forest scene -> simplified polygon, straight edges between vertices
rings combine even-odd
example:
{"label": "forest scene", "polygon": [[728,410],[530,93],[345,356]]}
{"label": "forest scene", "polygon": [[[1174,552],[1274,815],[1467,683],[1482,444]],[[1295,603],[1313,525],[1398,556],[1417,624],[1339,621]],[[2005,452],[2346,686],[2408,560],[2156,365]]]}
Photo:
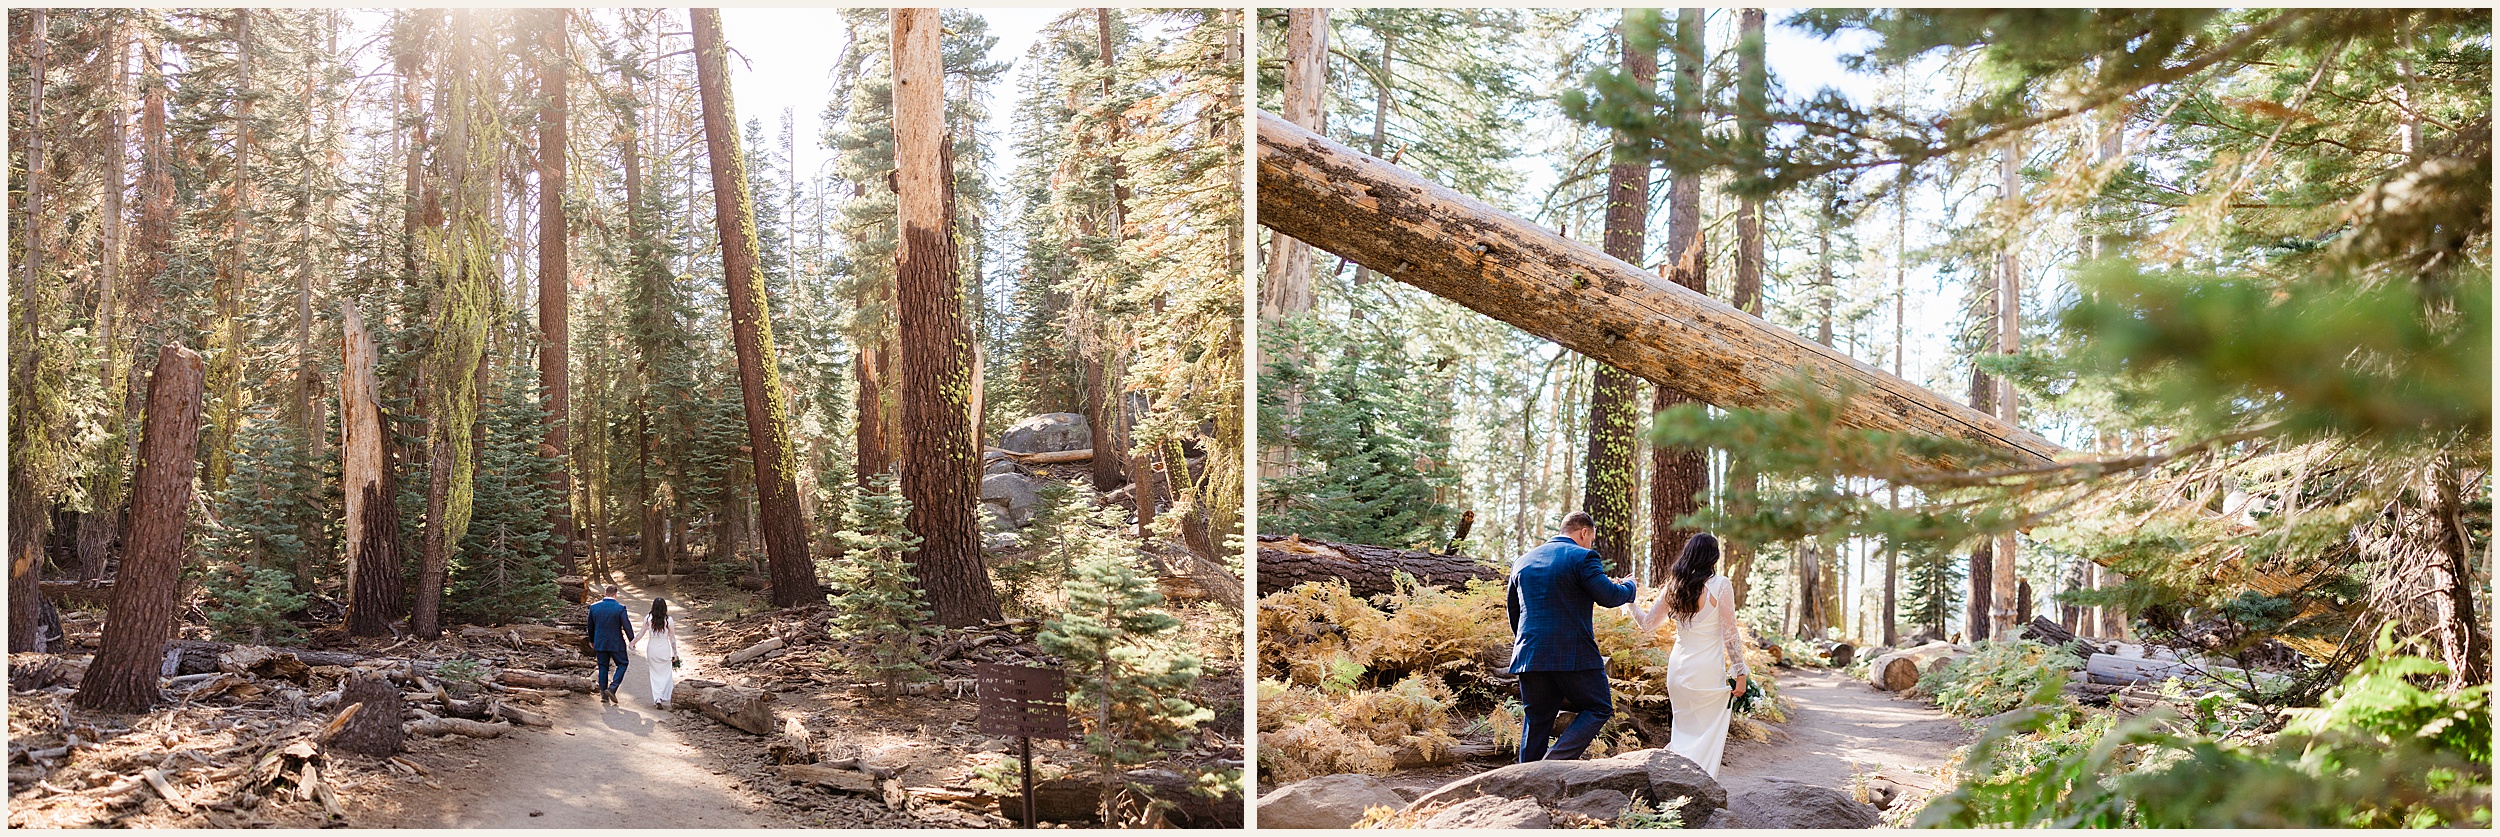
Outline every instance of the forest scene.
{"label": "forest scene", "polygon": [[[1258,820],[1263,827],[2491,827],[2491,19],[2486,10],[1362,9],[1262,9],[1257,22],[1258,420]],[[1611,713],[1580,761],[1538,761],[1522,743],[1525,638],[1504,614],[1573,511],[1594,519],[1586,549],[1645,606],[1679,583],[1696,533],[1714,534],[1742,646],[1727,664],[1759,688],[1731,701],[1706,765],[1676,749],[1675,621],[1649,632],[1599,595],[1592,625]]]}
{"label": "forest scene", "polygon": [[[9,827],[820,827],[1239,826],[1243,810],[1244,13],[1217,9],[11,9],[9,13]],[[1049,730],[1001,733],[990,704],[1010,700]],[[1047,692],[997,692],[997,671],[1054,678]]]}

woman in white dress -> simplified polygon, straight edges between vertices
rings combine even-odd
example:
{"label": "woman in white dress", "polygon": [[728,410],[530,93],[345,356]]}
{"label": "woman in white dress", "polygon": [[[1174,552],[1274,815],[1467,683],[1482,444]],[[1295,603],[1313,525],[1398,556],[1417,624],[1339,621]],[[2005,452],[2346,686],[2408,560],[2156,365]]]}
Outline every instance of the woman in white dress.
{"label": "woman in white dress", "polygon": [[1705,533],[1689,538],[1662,589],[1663,594],[1644,612],[1636,603],[1623,606],[1647,634],[1672,616],[1678,628],[1668,667],[1668,690],[1672,711],[1670,750],[1690,759],[1715,778],[1718,774],[1732,715],[1731,702],[1747,689],[1747,677],[1735,614],[1732,582],[1714,573],[1721,549],[1715,537]]}
{"label": "woman in white dress", "polygon": [[673,691],[677,658],[677,642],[665,599],[654,599],[644,630],[646,660],[650,673],[651,694],[656,707],[667,710]]}

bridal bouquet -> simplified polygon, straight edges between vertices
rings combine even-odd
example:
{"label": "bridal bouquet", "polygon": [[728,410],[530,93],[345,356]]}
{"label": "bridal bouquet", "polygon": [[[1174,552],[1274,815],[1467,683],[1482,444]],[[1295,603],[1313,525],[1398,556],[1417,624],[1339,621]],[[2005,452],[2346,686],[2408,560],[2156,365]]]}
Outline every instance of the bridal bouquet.
{"label": "bridal bouquet", "polygon": [[[1757,679],[1748,678],[1746,688],[1744,692],[1732,698],[1730,707],[1733,714],[1742,714],[1750,711],[1757,702],[1765,696]],[[1729,687],[1733,690],[1735,683],[1735,678],[1728,678]]]}

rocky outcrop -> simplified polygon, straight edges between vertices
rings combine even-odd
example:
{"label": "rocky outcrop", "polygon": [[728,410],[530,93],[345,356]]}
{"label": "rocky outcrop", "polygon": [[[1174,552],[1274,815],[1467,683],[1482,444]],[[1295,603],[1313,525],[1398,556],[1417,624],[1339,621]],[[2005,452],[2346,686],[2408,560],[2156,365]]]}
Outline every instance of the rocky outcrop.
{"label": "rocky outcrop", "polygon": [[1511,765],[1455,781],[1417,799],[1404,810],[1420,815],[1436,808],[1447,814],[1459,802],[1479,797],[1532,801],[1540,807],[1578,811],[1613,804],[1613,797],[1597,795],[1608,791],[1623,797],[1613,810],[1618,813],[1636,797],[1661,802],[1679,797],[1687,798],[1682,817],[1686,823],[1706,822],[1713,813],[1729,805],[1726,791],[1704,771],[1687,758],[1662,748],[1629,752],[1603,759],[1576,761],[1543,761]]}
{"label": "rocky outcrop", "polygon": [[1260,828],[1295,828],[1338,829],[1350,827],[1374,807],[1403,808],[1407,802],[1379,779],[1365,774],[1335,774],[1289,784],[1266,793],[1257,800],[1258,823]]}
{"label": "rocky outcrop", "polygon": [[1085,449],[1091,444],[1090,427],[1085,417],[1075,413],[1049,413],[1025,419],[1009,427],[1000,437],[999,446],[1005,450],[1028,454]]}
{"label": "rocky outcrop", "polygon": [[1039,499],[1038,486],[1034,478],[1014,473],[985,475],[981,482],[981,500],[984,505],[994,506],[1005,513],[1008,521],[1018,528],[1031,524]]}
{"label": "rocky outcrop", "polygon": [[1534,799],[1504,799],[1497,797],[1478,797],[1458,801],[1430,815],[1418,827],[1432,829],[1545,829],[1553,827],[1551,814]]}
{"label": "rocky outcrop", "polygon": [[1765,785],[1738,793],[1728,804],[1732,817],[1746,828],[1783,829],[1863,829],[1875,827],[1879,820],[1878,810],[1840,790],[1778,779],[1769,779]]}

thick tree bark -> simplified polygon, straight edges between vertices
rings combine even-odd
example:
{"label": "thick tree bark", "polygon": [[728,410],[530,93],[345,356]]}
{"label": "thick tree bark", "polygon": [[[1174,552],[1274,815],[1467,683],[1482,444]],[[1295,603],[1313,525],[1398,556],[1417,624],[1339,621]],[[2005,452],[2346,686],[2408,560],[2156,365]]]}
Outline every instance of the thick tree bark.
{"label": "thick tree bark", "polygon": [[855,405],[856,422],[855,445],[856,478],[860,486],[866,487],[875,476],[886,472],[889,459],[886,429],[882,420],[884,353],[879,345],[861,346],[855,357],[854,369],[856,374]]}
{"label": "thick tree bark", "polygon": [[244,405],[242,388],[245,363],[243,297],[250,283],[247,274],[252,233],[251,207],[253,187],[257,180],[249,166],[256,135],[253,111],[253,40],[252,9],[234,9],[230,24],[235,37],[236,87],[247,94],[235,98],[227,252],[216,268],[212,294],[217,318],[208,355],[214,361],[208,384],[211,415],[204,489],[213,495],[223,490],[232,468],[232,455]]}
{"label": "thick tree bark", "polygon": [[786,397],[779,373],[766,292],[758,271],[756,230],[744,159],[740,152],[717,9],[696,9],[691,11],[704,132],[711,166],[732,326],[768,564],[773,582],[772,602],[782,608],[822,600],[806,545],[805,520],[799,511],[794,477],[795,461],[787,425]]}
{"label": "thick tree bark", "polygon": [[[1263,113],[1258,119],[1260,222],[1368,265],[1396,278],[1658,383],[1670,384],[1712,404],[1728,408],[1793,409],[1799,405],[1780,386],[1801,374],[1823,393],[1857,390],[1836,418],[1840,426],[1941,436],[1980,446],[2015,462],[2038,464],[2061,452],[2055,444],[1684,288],[1663,283],[1627,263]],[[1977,465],[1946,460],[1929,465]]]}
{"label": "thick tree bark", "polygon": [[900,238],[897,265],[900,364],[899,394],[904,461],[901,488],[910,505],[906,524],[922,541],[908,556],[939,622],[960,627],[1001,617],[1000,606],[980,557],[979,529],[972,512],[979,495],[973,479],[979,468],[979,452],[973,447],[965,412],[969,399],[971,339],[961,317],[962,303],[946,196],[950,179],[944,159],[945,129],[939,11],[933,9],[896,9],[892,13],[894,116]]}
{"label": "thick tree bark", "polygon": [[564,201],[566,184],[569,59],[566,46],[568,9],[544,10],[540,64],[540,93],[544,102],[539,115],[538,172],[539,257],[538,274],[539,380],[548,413],[545,442],[556,464],[547,477],[560,501],[547,511],[564,575],[578,574],[571,509],[572,487],[569,468],[569,227]]}
{"label": "thick tree bark", "polygon": [[83,707],[112,712],[143,712],[157,700],[164,645],[172,630],[182,561],[183,527],[192,502],[205,367],[199,355],[175,343],[161,349],[151,380],[146,418],[134,488],[129,546],[115,584],[114,597],[97,654],[74,699]]}
{"label": "thick tree bark", "polygon": [[[1637,571],[1630,551],[1635,507],[1637,401],[1641,389],[1637,377],[1601,361],[1593,365],[1587,421],[1587,454],[1582,507],[1595,519],[1596,549],[1613,576],[1634,575]],[[1626,155],[1620,150],[1609,168],[1603,239],[1605,254],[1635,265],[1643,259],[1651,168],[1646,157]],[[1656,42],[1636,49],[1634,27],[1656,28],[1655,10],[1625,9],[1617,36],[1621,69],[1646,88],[1654,85],[1657,69]]]}
{"label": "thick tree bark", "polygon": [[1298,536],[1262,534],[1258,540],[1258,593],[1263,596],[1307,582],[1343,578],[1356,595],[1366,596],[1395,591],[1394,574],[1404,571],[1424,585],[1458,585],[1474,579],[1500,580],[1502,572],[1466,557],[1395,548],[1304,539]]}
{"label": "thick tree bark", "polygon": [[[1652,447],[1650,577],[1666,579],[1685,542],[1697,531],[1678,526],[1675,521],[1700,510],[1700,497],[1709,489],[1707,456],[1705,450]],[[1709,294],[1705,246],[1701,237],[1700,172],[1678,172],[1670,184],[1667,252],[1670,281],[1704,295]],[[1676,72],[1674,78],[1675,118],[1689,122],[1701,119],[1702,10],[1689,8],[1680,11],[1675,30]],[[1651,408],[1654,413],[1697,400],[1667,386],[1654,387]],[[1736,563],[1724,544],[1722,573],[1735,577]]]}

